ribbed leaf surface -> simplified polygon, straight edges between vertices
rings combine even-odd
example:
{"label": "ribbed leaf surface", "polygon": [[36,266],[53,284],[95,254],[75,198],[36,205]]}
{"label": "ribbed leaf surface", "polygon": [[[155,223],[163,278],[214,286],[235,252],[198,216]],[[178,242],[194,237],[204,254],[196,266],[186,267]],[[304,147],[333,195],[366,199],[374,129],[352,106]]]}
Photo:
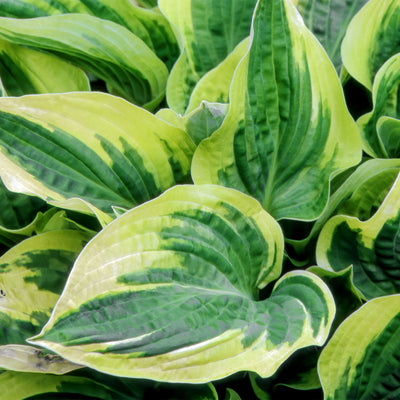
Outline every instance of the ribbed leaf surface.
{"label": "ribbed leaf surface", "polygon": [[257,288],[261,288],[280,274],[283,251],[283,239],[279,226],[261,207],[255,200],[234,190],[217,186],[205,185],[201,186],[176,186],[157,198],[126,213],[109,225],[92,240],[78,258],[63,293],[50,320],[41,333],[29,341],[54,351],[70,360],[114,375],[149,378],[164,381],[199,383],[221,378],[240,370],[253,370],[264,376],[271,375],[286,358],[298,348],[313,344],[322,344],[327,336],[334,312],[334,305],[330,293],[319,278],[307,272],[289,273],[277,283],[270,298],[263,301],[257,301]]}
{"label": "ribbed leaf surface", "polygon": [[336,72],[322,47],[306,27],[291,1],[283,0],[259,1],[254,18],[250,50],[236,70],[231,88],[231,98],[229,112],[220,129],[200,144],[195,153],[192,166],[192,175],[195,183],[215,183],[238,189],[257,198],[276,219],[289,218],[308,220],[316,219],[322,212],[328,200],[330,178],[339,169],[357,164],[361,155],[361,145],[357,128],[346,108],[341,87]]}
{"label": "ribbed leaf surface", "polygon": [[[223,0],[219,1],[207,0],[159,0],[159,7],[169,20],[178,30],[181,37],[182,54],[175,65],[168,80],[167,93],[167,100],[170,107],[179,113],[184,113],[189,103],[189,99],[193,89],[202,76],[222,62],[235,48],[238,43],[249,35],[251,18],[257,0]],[[213,99],[206,99],[210,101],[216,101]]]}
{"label": "ribbed leaf surface", "polygon": [[103,212],[112,214],[112,205],[129,208],[155,197],[174,184],[188,179],[191,158],[194,150],[194,144],[188,135],[144,110],[116,97],[106,94],[85,92],[56,95],[28,96],[20,98],[0,98],[0,149],[0,175],[11,190],[34,194],[64,207],[84,211],[88,210],[73,198],[80,198]]}
{"label": "ribbed leaf surface", "polygon": [[90,15],[76,14],[65,14],[29,19],[0,18],[0,37],[18,45],[27,46],[55,54],[94,74],[105,81],[108,89],[111,93],[125,98],[134,103],[142,105],[147,108],[154,108],[164,97],[166,82],[168,71],[165,65],[143,41],[124,27],[113,22],[104,20]]}

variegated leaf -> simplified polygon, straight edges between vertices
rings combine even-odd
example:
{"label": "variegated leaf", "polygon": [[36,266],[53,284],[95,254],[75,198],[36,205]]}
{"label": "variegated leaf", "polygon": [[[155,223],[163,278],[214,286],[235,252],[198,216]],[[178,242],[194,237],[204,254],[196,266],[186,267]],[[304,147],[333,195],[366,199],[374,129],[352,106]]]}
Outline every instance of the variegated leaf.
{"label": "variegated leaf", "polygon": [[253,370],[263,376],[270,376],[286,358],[300,347],[323,344],[328,334],[334,313],[333,299],[323,282],[311,273],[300,271],[287,274],[276,283],[270,298],[258,302],[258,290],[280,275],[283,252],[283,237],[278,224],[265,212],[257,201],[235,190],[213,185],[195,186],[175,186],[159,197],[124,214],[105,228],[89,243],[76,262],[65,289],[48,323],[40,334],[28,341],[49,349],[70,360],[114,375],[147,378],[164,381],[199,383],[221,378],[240,370]]}
{"label": "variegated leaf", "polygon": [[291,1],[287,0],[259,1],[254,17],[251,46],[247,55],[240,63],[236,70],[231,88],[230,109],[220,129],[198,146],[192,164],[192,175],[195,183],[215,183],[238,189],[257,198],[268,212],[277,219],[288,218],[307,220],[316,219],[323,211],[328,200],[330,178],[341,169],[357,164],[361,157],[361,144],[357,127],[347,110],[339,80],[333,66],[318,41],[305,26],[298,12]]}
{"label": "variegated leaf", "polygon": [[376,213],[366,221],[361,221],[357,218],[340,215],[331,218],[325,225],[320,234],[317,245],[317,262],[319,266],[330,270],[339,271],[352,265],[354,272],[354,284],[366,299],[400,292],[400,278],[398,246],[398,234],[400,223],[400,180],[399,175],[392,188]]}
{"label": "variegated leaf", "polygon": [[156,196],[176,183],[188,180],[191,159],[194,149],[194,144],[188,135],[144,110],[109,94],[82,92],[57,95],[28,96],[19,98],[0,98],[0,175],[10,190],[36,195],[58,206],[84,212],[93,211],[104,224],[110,222],[113,206],[130,208]]}
{"label": "variegated leaf", "polygon": [[89,15],[79,14],[63,14],[44,17],[28,19],[0,18],[0,37],[15,44],[30,47],[55,54],[94,74],[106,82],[108,90],[113,94],[123,97],[132,102],[151,109],[157,106],[164,96],[168,71],[165,65],[143,41],[127,29],[118,24]]}
{"label": "variegated leaf", "polygon": [[400,376],[399,369],[400,347],[400,295],[392,295],[371,300],[344,321],[322,352],[318,365],[319,373],[324,391],[324,400],[363,399],[397,399],[400,395]]}
{"label": "variegated leaf", "polygon": [[375,75],[382,65],[392,56],[400,51],[400,44],[398,40],[398,34],[400,27],[400,0],[369,0],[363,8],[358,12],[349,25],[345,36],[343,40],[341,52],[344,66],[350,75],[371,91]]}
{"label": "variegated leaf", "polygon": [[[251,16],[257,0],[222,0],[218,1],[208,0],[159,0],[159,7],[169,20],[177,29],[180,35],[182,53],[171,72],[167,86],[167,99],[169,107],[179,113],[183,114],[188,106],[191,94],[197,82],[209,71],[221,63],[250,32]],[[209,101],[220,101],[213,98],[205,98]],[[229,68],[226,64],[225,68]]]}

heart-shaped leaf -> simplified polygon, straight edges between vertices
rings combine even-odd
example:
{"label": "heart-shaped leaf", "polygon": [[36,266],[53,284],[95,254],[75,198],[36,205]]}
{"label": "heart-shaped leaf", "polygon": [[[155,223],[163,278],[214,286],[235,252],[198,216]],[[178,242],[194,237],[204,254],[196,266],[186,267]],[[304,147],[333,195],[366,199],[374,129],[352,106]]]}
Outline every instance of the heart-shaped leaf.
{"label": "heart-shaped leaf", "polygon": [[329,291],[319,278],[305,271],[292,272],[277,281],[270,299],[258,301],[258,290],[280,275],[283,252],[283,238],[278,223],[265,212],[257,201],[235,190],[213,185],[193,186],[174,186],[159,197],[124,214],[110,224],[89,243],[76,262],[65,289],[47,325],[31,342],[49,349],[70,360],[114,375],[149,378],[164,381],[200,383],[224,377],[240,370],[252,370],[263,376],[270,376],[285,359],[298,348],[314,344],[321,345],[326,339],[334,314],[334,303]]}

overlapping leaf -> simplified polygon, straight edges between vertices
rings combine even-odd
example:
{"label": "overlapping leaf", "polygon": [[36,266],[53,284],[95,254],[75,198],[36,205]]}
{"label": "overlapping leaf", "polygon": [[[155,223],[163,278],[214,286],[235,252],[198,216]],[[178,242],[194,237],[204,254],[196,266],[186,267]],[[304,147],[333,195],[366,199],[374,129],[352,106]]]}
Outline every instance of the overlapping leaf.
{"label": "overlapping leaf", "polygon": [[268,212],[278,219],[289,218],[308,220],[316,219],[322,212],[328,200],[330,178],[337,170],[357,164],[361,156],[360,140],[356,125],[347,111],[338,77],[324,50],[306,27],[291,1],[283,0],[259,1],[254,17],[251,47],[247,56],[243,58],[236,71],[231,89],[231,99],[229,112],[220,129],[200,144],[195,153],[192,166],[192,175],[195,183],[215,183],[236,188],[257,198]]}
{"label": "overlapping leaf", "polygon": [[305,23],[316,36],[325,48],[337,71],[339,72],[342,64],[340,50],[342,41],[349,23],[353,17],[368,0],[328,0],[293,0],[304,19]]}
{"label": "overlapping leaf", "polygon": [[346,320],[339,328],[323,351],[318,364],[319,373],[322,383],[326,400],[359,399],[397,399],[400,395],[399,353],[400,345],[400,295],[392,295],[378,298],[370,301]]}
{"label": "overlapping leaf", "polygon": [[149,381],[117,378],[98,373],[94,371],[82,370],[61,376],[27,373],[6,372],[0,375],[0,388],[2,395],[2,400],[32,400],[37,399],[70,400],[74,398],[104,400],[136,400],[151,399],[174,400],[219,400],[216,391],[212,384],[196,385],[181,385],[155,384]]}
{"label": "overlapping leaf", "polygon": [[124,27],[118,24],[89,15],[79,14],[65,14],[29,19],[0,18],[0,37],[15,44],[30,47],[58,55],[84,69],[93,73],[106,82],[108,90],[113,94],[121,96],[132,102],[150,109],[155,107],[164,97],[168,71],[165,65],[143,41]]}
{"label": "overlapping leaf", "polygon": [[179,55],[179,48],[176,39],[168,22],[162,14],[158,12],[137,7],[129,0],[83,0],[57,0],[56,2],[52,0],[27,0],[9,1],[5,0],[0,2],[0,16],[18,18],[31,18],[70,13],[78,13],[91,15],[117,23],[127,28],[146,43],[157,55],[162,60],[171,68]]}
{"label": "overlapping leaf", "polygon": [[[85,91],[90,90],[89,81],[85,74],[81,69],[77,68],[53,55],[46,54],[27,48],[9,43],[0,39],[0,78],[2,82],[4,90],[4,95],[13,96],[18,96],[26,94],[47,93],[55,93],[75,91]],[[45,75],[42,71],[46,71]]]}
{"label": "overlapping leaf", "polygon": [[25,240],[11,249],[0,258],[0,321],[1,325],[0,344],[0,368],[39,372],[64,373],[77,367],[57,357],[50,356],[46,357],[42,356],[42,351],[24,345],[25,339],[40,331],[43,326],[47,321],[54,306],[64,286],[73,263],[86,242],[91,237],[86,234],[70,230],[62,230],[44,233]]}
{"label": "overlapping leaf", "polygon": [[398,40],[398,34],[400,27],[400,0],[370,0],[356,15],[352,20],[350,24],[343,40],[341,52],[344,66],[351,76],[371,90],[375,75],[382,65],[392,56],[400,51],[400,44]]}
{"label": "overlapping leaf", "polygon": [[364,149],[370,156],[386,158],[398,158],[400,155],[400,106],[398,96],[400,81],[400,53],[390,58],[380,69],[375,77],[373,87],[373,110],[359,118],[357,122],[360,127],[362,136]]}
{"label": "overlapping leaf", "polygon": [[[214,68],[226,58],[235,48],[237,44],[249,35],[251,19],[256,0],[223,0],[219,1],[207,0],[159,0],[160,9],[178,30],[181,37],[182,54],[175,65],[168,80],[167,93],[167,100],[170,107],[175,111],[183,114],[188,106],[190,96],[197,82],[209,71]],[[207,99],[209,101],[216,101],[216,99]]]}
{"label": "overlapping leaf", "polygon": [[194,149],[194,144],[188,135],[144,110],[116,97],[106,94],[85,92],[56,95],[29,96],[18,98],[0,98],[0,175],[11,190],[36,195],[62,207],[88,212],[90,207],[104,224],[111,220],[105,213],[112,214],[112,206],[130,208],[154,197],[174,184],[188,179],[191,159]]}
{"label": "overlapping leaf", "polygon": [[111,374],[178,382],[205,382],[223,377],[240,370],[253,370],[264,376],[270,376],[286,358],[298,348],[313,344],[321,345],[327,337],[334,312],[333,299],[324,284],[313,274],[302,271],[289,273],[277,282],[269,299],[257,302],[258,290],[280,275],[283,250],[283,238],[278,224],[265,212],[257,201],[235,190],[213,185],[191,186],[175,186],[158,198],[129,211],[110,224],[89,243],[76,262],[65,289],[47,325],[31,342],[52,350],[70,360]]}
{"label": "overlapping leaf", "polygon": [[363,295],[367,299],[400,292],[400,278],[398,245],[400,220],[400,181],[398,177],[378,211],[367,221],[361,221],[357,218],[338,215],[330,219],[323,228],[319,237],[317,247],[317,261],[319,266],[336,271],[339,271],[352,265],[354,270],[354,283],[356,287]]}

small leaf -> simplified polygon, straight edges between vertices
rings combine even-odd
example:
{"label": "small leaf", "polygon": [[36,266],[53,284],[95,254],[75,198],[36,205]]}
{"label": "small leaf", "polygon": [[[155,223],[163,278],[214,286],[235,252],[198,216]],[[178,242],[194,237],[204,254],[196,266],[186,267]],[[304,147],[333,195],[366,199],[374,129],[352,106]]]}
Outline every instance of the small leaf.
{"label": "small leaf", "polygon": [[231,87],[229,111],[221,127],[209,138],[200,143],[193,158],[192,173],[195,184],[213,183],[235,188],[258,199],[266,210],[277,219],[288,218],[310,221],[316,219],[323,212],[329,197],[330,178],[341,169],[357,164],[361,157],[361,145],[358,130],[347,109],[338,77],[331,63],[322,47],[306,27],[291,1],[285,0],[262,1],[258,3],[254,16],[251,46],[247,55],[237,67]]}
{"label": "small leaf", "polygon": [[113,22],[100,19],[89,15],[77,14],[65,14],[29,19],[0,18],[0,37],[12,43],[52,53],[57,55],[94,74],[106,82],[108,90],[113,94],[123,97],[132,102],[151,109],[157,106],[164,96],[168,71],[165,65],[144,42],[125,28]]}
{"label": "small leaf", "polygon": [[400,295],[392,295],[371,300],[344,321],[322,352],[318,366],[326,400],[359,399],[397,399],[400,395],[399,356],[400,342]]}
{"label": "small leaf", "polygon": [[224,377],[241,370],[252,370],[263,376],[270,376],[286,358],[299,348],[310,345],[322,345],[327,336],[334,312],[333,298],[321,280],[309,272],[300,271],[287,274],[276,283],[270,299],[258,301],[258,290],[280,275],[283,252],[283,238],[278,224],[265,212],[257,201],[235,190],[217,186],[176,186],[155,199],[129,211],[103,229],[85,248],[74,267],[63,294],[43,332],[28,342],[45,347],[70,360],[113,375],[148,378],[162,381],[200,383]]}
{"label": "small leaf", "polygon": [[398,234],[400,223],[400,181],[398,176],[393,186],[377,212],[368,221],[361,221],[357,218],[338,215],[330,219],[321,231],[317,244],[317,262],[320,267],[335,271],[340,271],[353,264],[355,286],[366,299],[400,292],[400,279],[398,245]]}
{"label": "small leaf", "polygon": [[398,33],[400,26],[400,0],[370,0],[366,4],[355,16],[350,23],[342,44],[342,57],[344,66],[350,75],[371,91],[375,75],[382,65],[392,56],[400,51],[400,44],[398,40]]}

